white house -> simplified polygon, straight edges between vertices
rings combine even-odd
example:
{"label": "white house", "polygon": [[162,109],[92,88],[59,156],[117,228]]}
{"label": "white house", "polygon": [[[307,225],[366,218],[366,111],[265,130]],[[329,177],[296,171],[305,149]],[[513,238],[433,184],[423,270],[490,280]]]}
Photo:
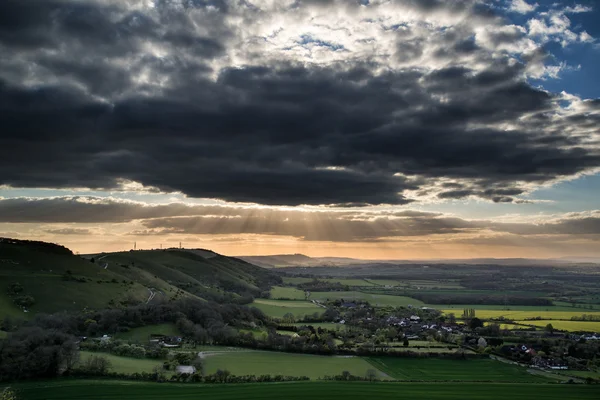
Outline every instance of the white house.
{"label": "white house", "polygon": [[176,367],[176,370],[177,374],[193,374],[196,372],[196,368],[193,366],[188,366],[180,365]]}

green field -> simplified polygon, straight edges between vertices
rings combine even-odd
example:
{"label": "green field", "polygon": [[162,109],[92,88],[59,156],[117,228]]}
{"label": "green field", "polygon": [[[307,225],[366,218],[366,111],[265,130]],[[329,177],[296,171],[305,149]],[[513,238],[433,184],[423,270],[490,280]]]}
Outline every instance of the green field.
{"label": "green field", "polygon": [[[265,374],[295,376],[307,376],[312,379],[317,379],[326,375],[333,375],[340,374],[344,371],[348,371],[357,376],[364,376],[368,369],[377,369],[364,359],[359,357],[323,356],[247,350],[239,352],[206,353],[204,359],[206,373],[215,373],[219,369],[227,369],[235,375],[260,375]],[[379,378],[384,378],[385,374],[379,374]]]}
{"label": "green field", "polygon": [[282,299],[301,300],[305,300],[305,295],[304,291],[295,288],[287,287],[280,287],[276,286],[271,289],[271,299]]}
{"label": "green field", "polygon": [[310,298],[312,300],[326,301],[329,300],[342,299],[346,301],[359,301],[357,300],[368,301],[371,305],[384,306],[408,306],[406,305],[422,306],[423,302],[409,297],[388,295],[384,295],[365,293],[354,291],[344,291],[340,292],[312,292]]}
{"label": "green field", "polygon": [[8,333],[4,331],[0,330],[0,340],[2,339],[6,339],[8,335]]}
{"label": "green field", "polygon": [[[586,314],[600,315],[600,312],[589,312],[589,313],[569,311],[547,311],[543,310],[531,311],[505,310],[494,310],[476,309],[475,317],[486,319],[503,317],[507,319],[516,320],[521,320],[540,317],[545,319],[560,320],[569,320],[573,317],[577,317]],[[463,309],[454,309],[446,308],[441,310],[446,314],[454,313],[457,318],[460,318]]]}
{"label": "green field", "polygon": [[467,360],[404,358],[382,357],[372,357],[367,360],[378,369],[395,379],[402,380],[442,380],[465,381],[522,382],[548,382],[545,378],[529,374],[526,369],[512,365],[489,359],[471,359]]}
{"label": "green field", "polygon": [[325,281],[332,283],[339,283],[343,285],[357,287],[371,287],[376,286],[375,284],[368,281],[369,280],[361,279],[354,279],[348,278],[350,279],[338,278],[328,278],[324,279],[319,279]]}
{"label": "green field", "polygon": [[277,300],[257,299],[249,305],[255,307],[272,317],[282,318],[285,314],[290,313],[294,315],[297,318],[307,315],[311,315],[315,312],[319,314],[323,313],[325,309],[314,304],[308,301],[297,301]]}
{"label": "green field", "polygon": [[83,362],[90,357],[95,356],[101,356],[106,358],[110,361],[111,365],[110,371],[114,372],[131,374],[137,372],[151,372],[155,366],[162,366],[162,360],[140,359],[116,356],[111,354],[82,351],[80,353],[80,362]]}
{"label": "green field", "polygon": [[597,400],[600,394],[600,387],[592,385],[556,385],[460,383],[379,383],[357,382],[308,382],[277,384],[190,385],[176,384],[163,384],[135,382],[93,381],[64,380],[60,381],[27,383],[15,386],[23,400],[62,400],[66,399],[115,400],[121,399],[134,400],[194,400],[198,399],[215,400],[243,400],[247,399],[276,400],[304,400],[308,399],[347,400],[381,399],[442,400],[529,400],[533,399],[556,400],[574,399],[581,400]]}
{"label": "green field", "polygon": [[313,281],[313,278],[295,277],[282,277],[283,282],[287,284],[291,284],[295,285],[299,284],[308,283]]}
{"label": "green field", "polygon": [[568,321],[546,320],[530,320],[526,321],[515,321],[522,324],[529,325],[534,325],[540,327],[545,327],[549,324],[552,324],[553,328],[558,330],[573,331],[581,331],[596,332],[600,332],[600,321]]}
{"label": "green field", "polygon": [[121,332],[116,335],[116,338],[140,343],[147,342],[152,334],[157,335],[174,336],[181,335],[174,324],[165,323],[167,324],[152,325],[136,328],[134,328],[127,332]]}

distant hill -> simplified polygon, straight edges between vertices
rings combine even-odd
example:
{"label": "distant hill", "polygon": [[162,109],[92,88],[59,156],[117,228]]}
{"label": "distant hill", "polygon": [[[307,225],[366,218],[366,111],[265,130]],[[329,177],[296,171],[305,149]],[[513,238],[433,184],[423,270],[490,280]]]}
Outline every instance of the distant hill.
{"label": "distant hill", "polygon": [[301,254],[295,254],[291,255],[249,256],[238,256],[242,259],[265,268],[306,267],[331,267],[360,266],[390,264],[390,265],[421,264],[425,265],[432,264],[453,264],[476,265],[496,265],[515,266],[519,265],[536,266],[554,266],[578,264],[600,263],[600,259],[588,257],[573,257],[557,259],[495,258],[451,259],[415,260],[393,260],[388,259],[374,260],[361,259],[338,257],[311,257]]}
{"label": "distant hill", "polygon": [[283,267],[288,266],[314,266],[317,259],[312,258],[301,254],[282,254],[284,255],[261,256],[240,256],[238,258],[259,266],[267,268]]}
{"label": "distant hill", "polygon": [[181,250],[177,249],[107,253],[83,256],[75,255],[65,247],[49,243],[0,238],[0,320],[8,315],[28,318],[35,313],[113,307],[144,302],[155,302],[187,297],[209,300],[234,300],[243,296],[256,295],[282,280],[277,274],[239,259],[223,256],[208,250]]}

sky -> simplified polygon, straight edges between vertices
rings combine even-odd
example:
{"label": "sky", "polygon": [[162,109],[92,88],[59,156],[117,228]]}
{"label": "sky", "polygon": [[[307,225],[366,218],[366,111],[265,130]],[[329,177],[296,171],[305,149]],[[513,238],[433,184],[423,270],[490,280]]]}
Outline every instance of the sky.
{"label": "sky", "polygon": [[81,253],[167,247],[207,248],[228,255],[302,254],[379,259],[600,257],[600,28],[600,5],[596,1],[460,0],[2,0],[0,10],[0,236],[57,242]]}

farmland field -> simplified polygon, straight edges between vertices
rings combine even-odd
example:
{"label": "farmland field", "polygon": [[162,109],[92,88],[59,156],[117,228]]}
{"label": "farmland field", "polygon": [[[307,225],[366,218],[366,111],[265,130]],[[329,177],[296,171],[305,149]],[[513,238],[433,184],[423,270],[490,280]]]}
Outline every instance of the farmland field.
{"label": "farmland field", "polygon": [[100,356],[104,357],[110,361],[111,365],[110,372],[126,373],[131,374],[137,372],[151,372],[155,366],[162,366],[162,360],[141,359],[116,356],[111,354],[82,351],[80,353],[80,362],[83,362],[93,356]]}
{"label": "farmland field", "polygon": [[[540,317],[545,319],[560,320],[569,320],[573,317],[580,316],[584,314],[591,314],[600,316],[600,312],[588,312],[588,313],[577,311],[546,311],[542,310],[536,311],[501,310],[492,310],[476,309],[475,317],[486,319],[493,318],[498,318],[502,317],[513,320],[523,320],[529,318],[535,318]],[[460,317],[462,313],[462,309],[452,309],[446,308],[441,310],[446,314],[450,313],[454,313],[456,317]]]}
{"label": "farmland field", "polygon": [[304,315],[311,315],[316,312],[320,314],[326,310],[308,301],[296,301],[276,300],[256,299],[250,306],[256,307],[269,316],[281,318],[288,313],[292,313],[296,318]]}
{"label": "farmland field", "polygon": [[276,400],[284,399],[289,400],[323,399],[338,400],[390,399],[433,400],[467,400],[471,399],[486,400],[496,400],[509,398],[513,400],[530,400],[536,398],[547,400],[577,399],[582,400],[597,400],[600,390],[596,385],[554,385],[463,383],[379,383],[357,382],[308,382],[277,384],[190,385],[165,384],[134,382],[93,381],[63,380],[64,381],[25,383],[17,386],[17,390],[24,400],[60,400],[68,398],[103,400],[115,400],[119,399],[138,400],[160,399],[181,400],[205,399],[210,400],[232,400],[253,399]]}
{"label": "farmland field", "polygon": [[[498,323],[498,324],[502,330],[513,330],[524,329],[528,329],[528,327],[527,326],[511,324]],[[483,325],[487,326],[491,324],[495,324],[497,322],[491,321],[489,322],[487,322]]]}
{"label": "farmland field", "polygon": [[596,332],[600,332],[600,321],[568,321],[546,320],[530,320],[528,321],[518,321],[519,323],[529,325],[534,325],[540,327],[544,327],[548,325],[548,324],[552,324],[553,328],[558,330],[573,331],[581,331]]}
{"label": "farmland field", "polygon": [[343,285],[359,287],[369,287],[374,286],[376,285],[372,283],[367,280],[363,279],[354,279],[332,278],[327,278],[325,279],[321,279],[323,280],[332,283],[339,283]]}
{"label": "farmland field", "polygon": [[430,304],[429,307],[440,309],[451,309],[455,314],[458,312],[462,313],[465,308],[471,308],[477,310],[488,310],[511,311],[559,311],[574,312],[580,315],[586,313],[582,308],[580,312],[577,308],[562,306],[538,306],[498,305],[464,304],[459,305],[449,304]]}
{"label": "farmland field", "polygon": [[[377,284],[373,283],[369,280],[362,279],[340,278],[318,278],[319,281],[323,281],[331,283],[339,283],[343,285],[351,286],[366,287],[377,286]],[[308,283],[313,281],[313,278],[295,277],[283,277],[283,282],[297,285],[298,284]]]}
{"label": "farmland field", "polygon": [[287,287],[278,287],[276,286],[271,289],[271,299],[282,299],[301,300],[305,300],[305,296],[304,291],[295,288]]}
{"label": "farmland field", "polygon": [[295,277],[282,277],[283,282],[287,284],[292,284],[296,285],[298,284],[307,283],[313,281],[313,278]]}
{"label": "farmland field", "polygon": [[458,360],[442,359],[398,358],[386,357],[373,357],[366,359],[374,366],[394,379],[405,380],[444,380],[467,381],[522,382],[547,382],[547,379],[527,373],[526,369],[489,359]]}
{"label": "farmland field", "polygon": [[134,328],[127,332],[122,332],[117,334],[115,338],[126,340],[140,342],[140,343],[147,342],[152,334],[158,335],[173,336],[179,335],[179,333],[175,325],[176,324],[161,324],[157,325],[152,325]]}
{"label": "farmland field", "polygon": [[310,299],[324,301],[328,300],[343,299],[346,301],[355,301],[359,300],[368,301],[371,305],[386,306],[408,306],[406,305],[422,306],[424,302],[408,297],[402,296],[384,295],[365,293],[354,291],[350,291],[346,292],[315,292],[311,293]]}
{"label": "farmland field", "polygon": [[[220,369],[226,369],[235,375],[259,375],[263,374],[297,376],[307,376],[312,379],[317,379],[327,375],[333,375],[340,374],[344,371],[348,371],[357,376],[364,376],[368,369],[377,369],[364,359],[358,357],[324,356],[248,350],[243,352],[207,354],[204,359],[206,373],[213,373]],[[379,377],[384,379],[385,375],[380,373]]]}

